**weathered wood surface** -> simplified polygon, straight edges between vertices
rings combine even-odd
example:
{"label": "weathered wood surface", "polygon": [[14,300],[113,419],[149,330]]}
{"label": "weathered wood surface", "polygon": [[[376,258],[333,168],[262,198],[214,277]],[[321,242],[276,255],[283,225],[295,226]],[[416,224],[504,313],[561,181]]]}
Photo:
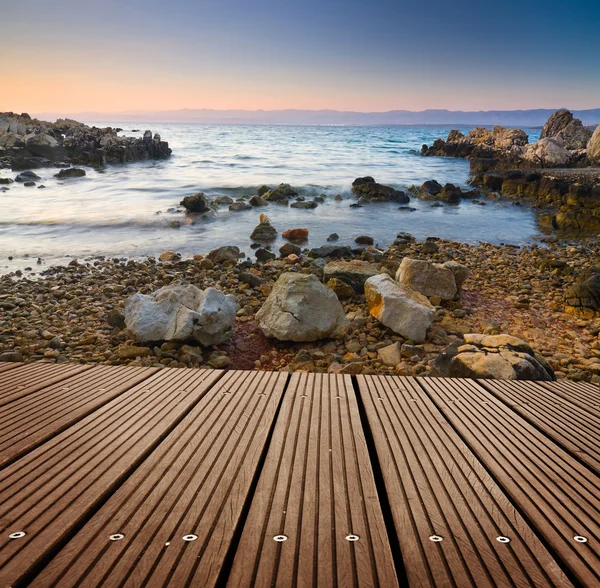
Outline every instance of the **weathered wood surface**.
{"label": "weathered wood surface", "polygon": [[549,586],[600,586],[600,389],[593,384],[565,382],[544,383],[241,372],[43,364],[0,364],[0,586],[312,586]]}

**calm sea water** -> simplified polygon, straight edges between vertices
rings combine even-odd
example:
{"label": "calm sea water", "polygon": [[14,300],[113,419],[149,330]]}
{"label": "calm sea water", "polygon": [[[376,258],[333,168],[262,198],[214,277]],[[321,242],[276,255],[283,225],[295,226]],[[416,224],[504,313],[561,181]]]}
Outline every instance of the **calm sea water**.
{"label": "calm sea water", "polygon": [[[251,254],[249,236],[261,212],[266,212],[279,232],[292,227],[307,227],[310,232],[309,246],[320,246],[331,232],[338,232],[341,244],[351,244],[357,235],[372,235],[382,247],[390,243],[399,231],[409,231],[419,238],[433,236],[469,242],[525,243],[538,232],[534,211],[491,201],[485,207],[466,201],[455,206],[431,207],[431,203],[412,199],[410,206],[418,210],[410,212],[398,210],[398,204],[373,204],[356,209],[348,207],[353,201],[350,190],[354,178],[371,174],[378,182],[402,189],[432,179],[464,186],[469,176],[468,162],[458,159],[420,157],[421,145],[446,136],[450,127],[365,127],[212,125],[117,123],[125,135],[141,135],[146,128],[160,133],[173,149],[171,159],[115,166],[99,171],[87,167],[85,178],[59,181],[53,177],[54,169],[36,170],[46,189],[28,188],[14,182],[0,197],[0,273],[26,267],[41,257],[45,266],[96,255],[133,257],[158,254],[169,248],[187,255],[205,252],[220,245],[234,244]],[[326,193],[330,198],[313,210],[300,210],[274,205],[258,210],[231,212],[223,205],[214,216],[198,219],[192,224],[186,224],[186,214],[177,208],[182,198],[201,190],[210,196],[254,194],[260,184],[276,185],[281,182],[291,183],[304,197]],[[530,142],[537,139],[540,131],[530,130]],[[332,199],[338,192],[345,198],[339,203]],[[1,176],[16,176],[2,169]],[[172,221],[179,221],[182,226],[174,229]]]}

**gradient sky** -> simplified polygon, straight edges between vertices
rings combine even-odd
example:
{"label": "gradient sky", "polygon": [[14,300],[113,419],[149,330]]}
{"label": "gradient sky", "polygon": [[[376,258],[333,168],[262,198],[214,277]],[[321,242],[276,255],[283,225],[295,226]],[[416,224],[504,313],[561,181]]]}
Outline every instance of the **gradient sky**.
{"label": "gradient sky", "polygon": [[18,0],[2,3],[0,46],[0,111],[55,112],[158,110],[187,108],[244,109],[275,109],[284,108],[374,111],[438,108],[462,110],[569,107],[573,109],[600,108],[600,0],[371,0],[64,0]]}

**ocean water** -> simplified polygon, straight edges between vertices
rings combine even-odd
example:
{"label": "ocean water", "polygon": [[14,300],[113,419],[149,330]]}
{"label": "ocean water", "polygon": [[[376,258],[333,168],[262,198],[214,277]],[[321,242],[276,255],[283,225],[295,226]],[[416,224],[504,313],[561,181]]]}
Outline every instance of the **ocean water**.
{"label": "ocean water", "polygon": [[[339,244],[352,244],[356,235],[371,235],[381,247],[388,245],[399,231],[409,231],[418,238],[434,236],[468,242],[525,243],[538,233],[534,210],[491,200],[484,207],[468,201],[452,206],[432,207],[430,202],[410,199],[415,211],[401,211],[398,204],[376,203],[352,209],[351,183],[356,177],[370,175],[378,182],[401,189],[433,179],[466,187],[470,169],[466,160],[450,158],[424,158],[418,154],[423,143],[431,144],[437,137],[446,137],[450,127],[405,127],[273,126],[173,124],[97,124],[124,128],[123,135],[141,135],[146,128],[161,134],[174,150],[170,159],[111,166],[102,170],[87,169],[85,178],[58,181],[54,176],[55,169],[36,170],[45,189],[12,183],[8,192],[0,192],[0,273],[30,266],[37,270],[56,264],[98,255],[135,257],[158,254],[170,248],[188,256],[230,243],[251,254],[249,235],[258,222],[259,213],[265,212],[279,231],[301,226],[310,229],[309,247],[323,245],[330,232],[340,234]],[[306,197],[325,194],[329,197],[314,210],[298,210],[277,205],[235,213],[222,206],[214,215],[192,219],[178,206],[183,197],[202,191],[211,196],[255,194],[261,184],[273,185],[288,182]],[[528,130],[531,142],[537,140],[540,130]],[[1,177],[15,177],[9,170],[0,170]],[[341,202],[332,200],[337,193],[345,197]],[[41,266],[34,264],[39,256],[44,261]]]}

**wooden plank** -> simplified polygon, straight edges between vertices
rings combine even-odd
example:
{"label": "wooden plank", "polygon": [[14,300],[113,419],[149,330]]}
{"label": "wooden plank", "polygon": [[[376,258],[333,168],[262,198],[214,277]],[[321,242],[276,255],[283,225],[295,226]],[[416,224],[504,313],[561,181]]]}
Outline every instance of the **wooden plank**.
{"label": "wooden plank", "polygon": [[[330,586],[397,586],[397,579],[351,379],[347,376],[294,373],[286,393],[267,456],[235,556],[228,586],[296,586],[326,588]],[[277,543],[276,536],[286,536],[286,540]],[[355,541],[347,541],[353,535],[359,538]]]}
{"label": "wooden plank", "polygon": [[[201,401],[92,519],[34,580],[32,586],[120,586],[125,584],[139,586],[214,586],[219,577],[270,432],[288,376],[272,372],[229,372]],[[122,541],[110,541],[109,536],[119,532],[125,536]],[[196,534],[197,540],[186,542],[182,537]]]}
{"label": "wooden plank", "polygon": [[593,409],[597,410],[600,409],[600,386],[594,384],[582,382],[574,382],[567,380],[562,380],[554,382],[540,382],[541,385],[551,390],[558,395],[586,410]]}
{"label": "wooden plank", "polygon": [[159,368],[99,366],[78,374],[65,381],[41,389],[15,401],[4,407],[0,416],[0,470],[12,462],[70,426],[132,387],[154,374]]}
{"label": "wooden plank", "polygon": [[[578,581],[587,586],[594,586],[600,584],[600,478],[586,467],[577,461],[558,445],[499,400],[493,397],[475,381],[455,379],[420,378],[418,382],[451,424],[455,428],[505,492],[552,549],[554,554]],[[588,542],[578,543],[574,537],[585,537]]]}
{"label": "wooden plank", "polygon": [[93,368],[93,365],[36,363],[22,365],[15,369],[0,374],[0,407],[46,387],[67,379],[82,372]]}
{"label": "wooden plank", "polygon": [[[379,461],[409,584],[413,586],[569,586],[569,582],[549,553],[478,460],[454,431],[413,378],[358,376],[358,385]],[[510,537],[510,543],[499,543],[498,537]],[[443,538],[438,543],[429,539],[436,536]]]}
{"label": "wooden plank", "polygon": [[480,380],[480,384],[495,396],[559,444],[576,458],[580,460],[600,475],[600,410],[592,408],[584,409],[560,396],[552,390],[533,382],[523,381],[489,380]]}
{"label": "wooden plank", "polygon": [[[71,538],[74,533],[178,424],[222,375],[221,371],[203,370],[163,370],[116,398],[73,426],[15,462],[0,472],[0,586],[25,582],[59,548]],[[26,535],[18,539],[10,539],[9,534],[22,531]]]}
{"label": "wooden plank", "polygon": [[23,365],[21,362],[0,362],[0,374],[20,366]]}

